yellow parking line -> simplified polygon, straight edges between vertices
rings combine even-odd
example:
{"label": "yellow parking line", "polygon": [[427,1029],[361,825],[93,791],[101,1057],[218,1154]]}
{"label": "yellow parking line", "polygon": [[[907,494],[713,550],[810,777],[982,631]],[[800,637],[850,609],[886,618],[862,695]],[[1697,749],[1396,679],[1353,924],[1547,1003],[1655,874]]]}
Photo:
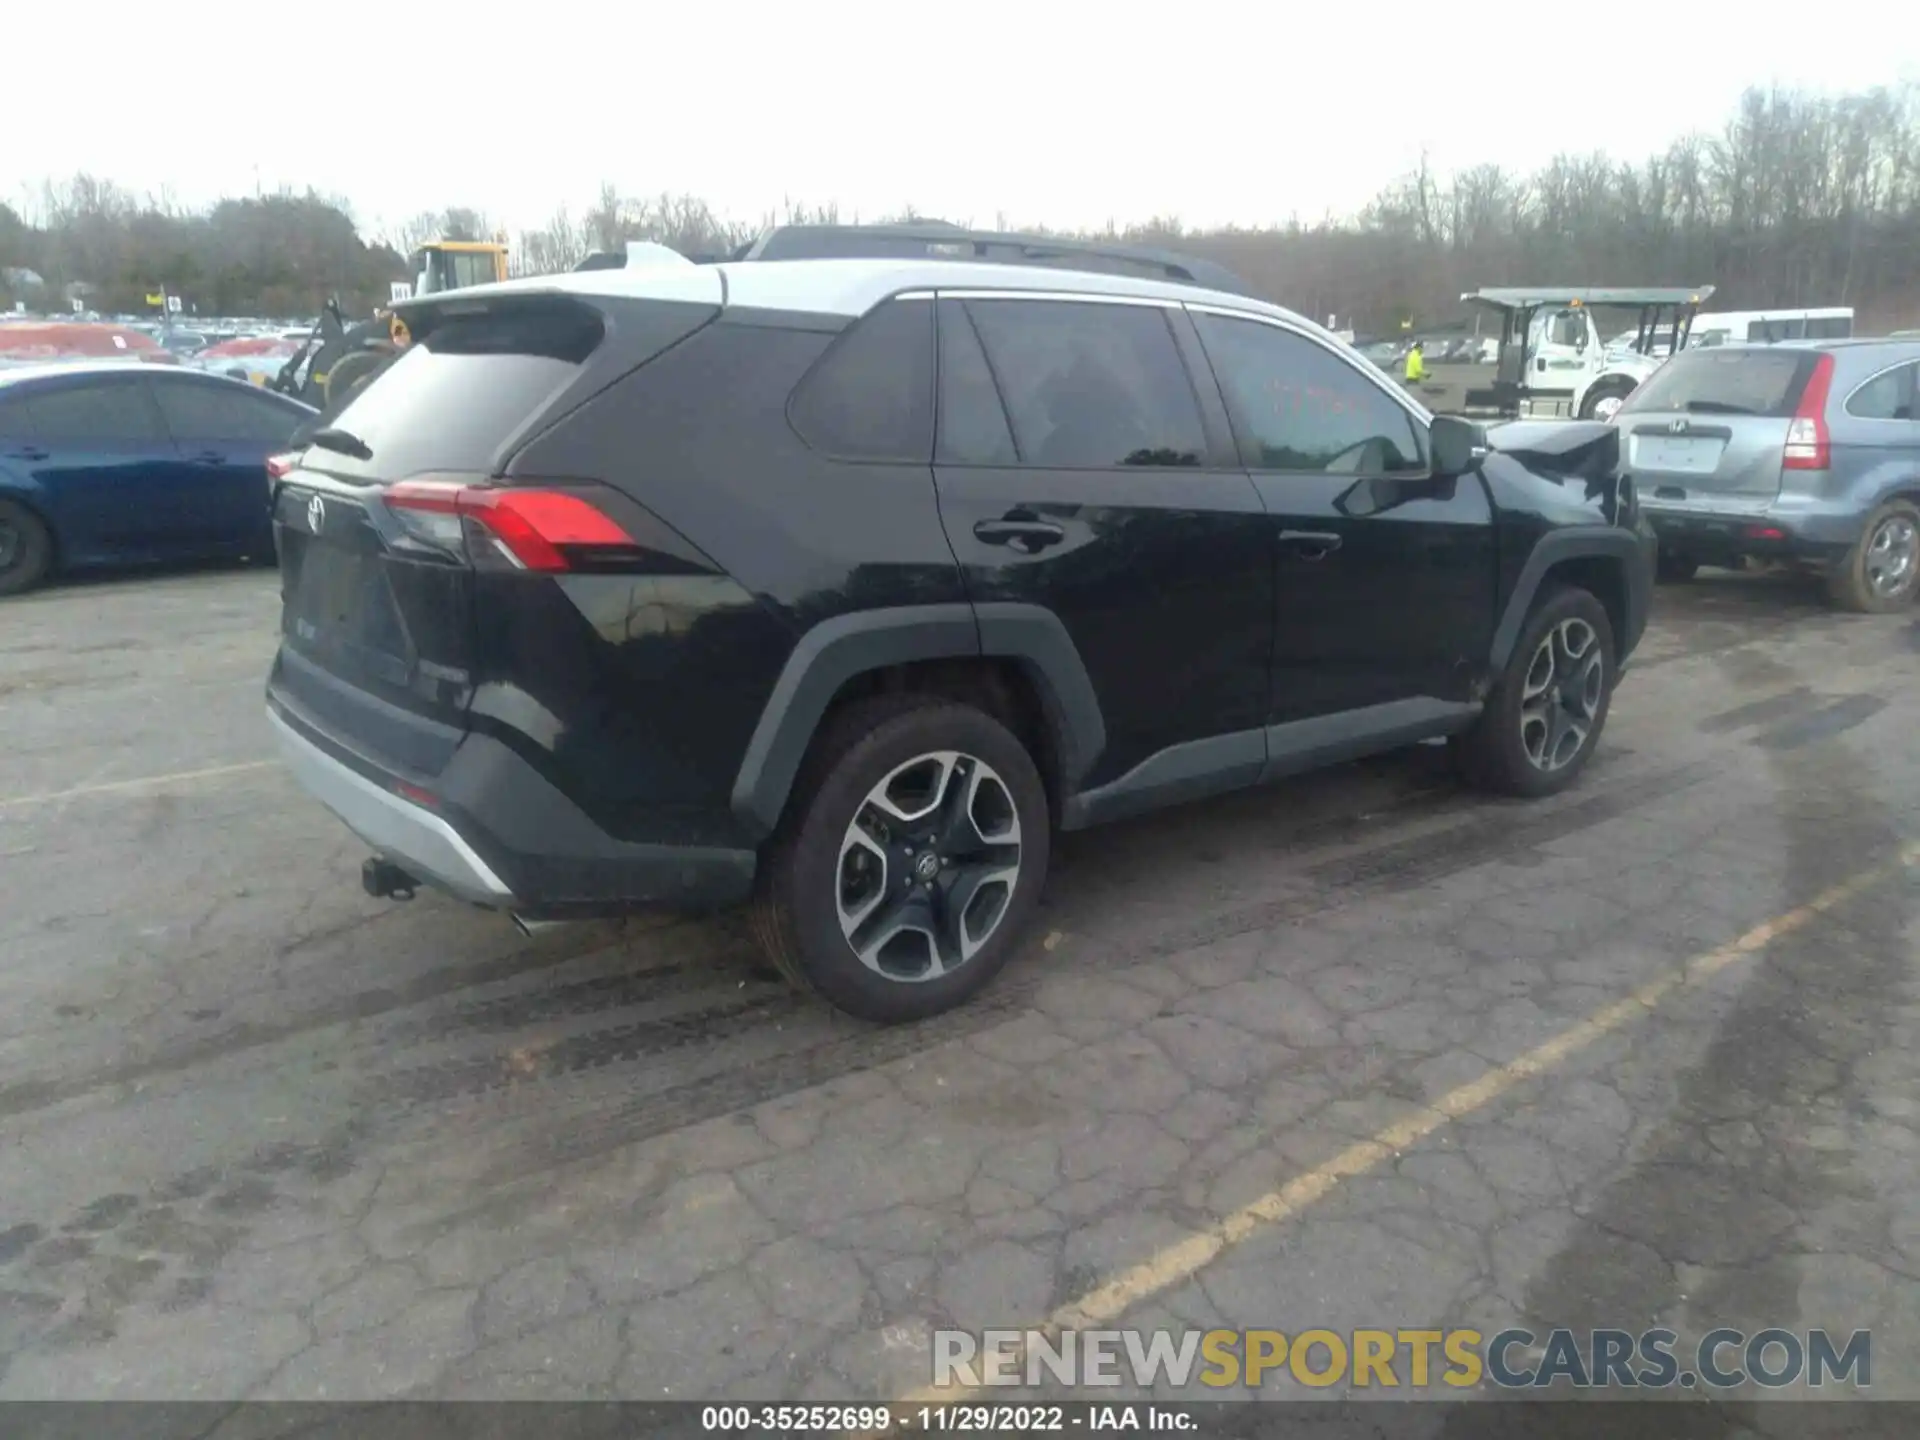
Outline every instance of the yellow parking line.
{"label": "yellow parking line", "polygon": [[[1205,1229],[1157,1253],[1027,1328],[1052,1336],[1064,1331],[1110,1326],[1138,1303],[1187,1281],[1224,1252],[1262,1232],[1290,1220],[1335,1190],[1341,1182],[1368,1172],[1453,1121],[1480,1110],[1527,1081],[1543,1075],[1602,1038],[1648,1012],[1675,991],[1699,983],[1804,926],[1837,905],[1920,860],[1920,843],[1900,851],[1892,860],[1839,882],[1803,905],[1754,927],[1728,944],[1696,956],[1508,1062],[1463,1085],[1235,1211]],[[927,1387],[903,1396],[898,1403],[909,1406],[954,1403],[977,1393],[967,1387]]]}
{"label": "yellow parking line", "polygon": [[52,803],[95,795],[125,792],[238,774],[267,768],[276,764],[274,760],[258,760],[75,787],[66,790],[13,797],[0,797],[0,810]]}

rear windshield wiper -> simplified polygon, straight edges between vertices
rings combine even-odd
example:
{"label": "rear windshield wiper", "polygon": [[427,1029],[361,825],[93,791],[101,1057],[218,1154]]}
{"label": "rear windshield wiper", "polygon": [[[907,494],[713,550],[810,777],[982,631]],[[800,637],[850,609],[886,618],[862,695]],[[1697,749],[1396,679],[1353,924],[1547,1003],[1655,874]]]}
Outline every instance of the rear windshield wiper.
{"label": "rear windshield wiper", "polygon": [[1749,407],[1722,401],[1694,399],[1687,402],[1684,408],[1690,413],[1724,414],[1733,415],[1754,415],[1758,412]]}
{"label": "rear windshield wiper", "polygon": [[372,458],[373,452],[366,442],[348,431],[335,427],[322,427],[307,438],[309,444],[364,461]]}

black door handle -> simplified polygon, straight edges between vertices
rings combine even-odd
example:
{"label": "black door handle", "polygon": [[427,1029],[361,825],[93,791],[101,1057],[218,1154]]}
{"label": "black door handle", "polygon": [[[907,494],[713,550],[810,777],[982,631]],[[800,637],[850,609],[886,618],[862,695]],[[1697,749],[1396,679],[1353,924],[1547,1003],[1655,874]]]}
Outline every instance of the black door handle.
{"label": "black door handle", "polygon": [[1343,539],[1338,533],[1285,530],[1278,534],[1279,543],[1288,550],[1308,560],[1317,560],[1340,548]]}
{"label": "black door handle", "polygon": [[983,543],[1009,545],[1030,553],[1064,540],[1066,532],[1061,525],[1016,512],[999,520],[982,520],[973,526],[973,535]]}
{"label": "black door handle", "polygon": [[227,454],[223,451],[209,449],[196,452],[191,458],[197,462],[218,465],[223,465],[227,463]]}
{"label": "black door handle", "polygon": [[44,448],[30,446],[20,448],[10,452],[12,458],[30,461],[40,461],[49,458],[49,452]]}

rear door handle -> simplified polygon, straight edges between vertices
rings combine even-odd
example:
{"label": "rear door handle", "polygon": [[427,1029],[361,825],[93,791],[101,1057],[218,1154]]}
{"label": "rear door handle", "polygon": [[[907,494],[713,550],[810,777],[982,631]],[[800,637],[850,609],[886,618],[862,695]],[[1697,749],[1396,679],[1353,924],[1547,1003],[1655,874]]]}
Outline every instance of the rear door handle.
{"label": "rear door handle", "polygon": [[27,446],[9,452],[10,458],[14,458],[27,461],[41,461],[49,458],[50,452],[41,447]]}
{"label": "rear door handle", "polygon": [[197,462],[218,465],[223,465],[229,462],[226,452],[217,450],[201,450],[190,457]]}
{"label": "rear door handle", "polygon": [[1321,532],[1285,530],[1278,533],[1278,541],[1282,547],[1304,559],[1317,560],[1340,548],[1343,538],[1335,532]]}
{"label": "rear door handle", "polygon": [[1018,512],[997,520],[983,520],[974,524],[973,533],[977,539],[986,544],[1007,545],[1030,553],[1064,540],[1066,531],[1061,525]]}

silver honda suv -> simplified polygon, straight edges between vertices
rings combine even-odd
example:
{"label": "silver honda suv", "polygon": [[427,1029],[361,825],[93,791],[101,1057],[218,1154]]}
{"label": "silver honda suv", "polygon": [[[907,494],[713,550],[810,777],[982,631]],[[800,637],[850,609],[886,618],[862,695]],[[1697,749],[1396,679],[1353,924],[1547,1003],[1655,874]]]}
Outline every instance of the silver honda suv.
{"label": "silver honda suv", "polygon": [[1613,422],[1622,430],[1622,460],[1660,542],[1659,574],[1669,582],[1689,579],[1701,564],[1738,566],[1745,558],[1786,561],[1824,574],[1832,603],[1852,611],[1887,612],[1910,606],[1920,588],[1920,339],[1894,338],[1735,346],[1681,352],[1630,395]]}

